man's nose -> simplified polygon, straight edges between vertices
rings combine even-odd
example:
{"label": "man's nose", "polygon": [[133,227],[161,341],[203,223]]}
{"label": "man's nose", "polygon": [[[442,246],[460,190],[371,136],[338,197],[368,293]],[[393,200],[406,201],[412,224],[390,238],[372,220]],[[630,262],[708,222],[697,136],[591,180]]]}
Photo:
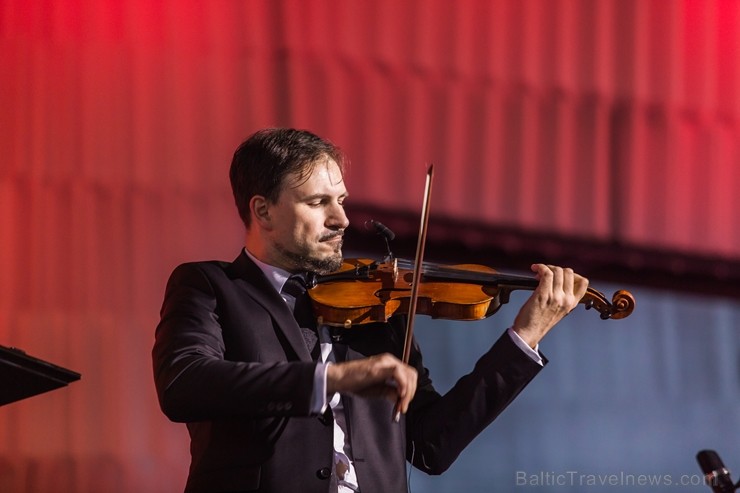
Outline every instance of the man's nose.
{"label": "man's nose", "polygon": [[330,213],[327,219],[327,226],[335,228],[344,229],[348,227],[349,221],[344,210],[343,206],[339,204],[335,204],[332,208]]}

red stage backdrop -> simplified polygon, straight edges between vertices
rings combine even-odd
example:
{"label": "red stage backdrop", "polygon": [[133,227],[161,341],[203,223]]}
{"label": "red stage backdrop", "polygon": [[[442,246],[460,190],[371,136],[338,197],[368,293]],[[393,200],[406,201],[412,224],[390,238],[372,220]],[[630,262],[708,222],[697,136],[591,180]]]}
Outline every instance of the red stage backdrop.
{"label": "red stage backdrop", "polygon": [[434,213],[449,218],[739,259],[740,120],[740,2],[729,0],[516,0],[235,1],[0,1],[0,342],[83,373],[82,380],[66,388],[0,408],[0,490],[15,492],[172,492],[182,489],[188,461],[184,428],[168,423],[157,408],[148,356],[166,277],[178,261],[234,257],[241,243],[241,229],[228,188],[227,172],[232,150],[251,132],[265,126],[295,126],[312,130],[340,144],[353,160],[347,177],[351,202],[406,212],[419,209],[426,164],[436,164]]}

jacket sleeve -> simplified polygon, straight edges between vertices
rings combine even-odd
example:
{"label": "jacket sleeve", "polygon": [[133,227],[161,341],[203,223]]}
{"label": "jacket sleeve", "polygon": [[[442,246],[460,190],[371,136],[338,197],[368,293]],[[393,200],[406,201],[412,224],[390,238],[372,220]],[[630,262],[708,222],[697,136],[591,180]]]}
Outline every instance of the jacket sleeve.
{"label": "jacket sleeve", "polygon": [[[230,354],[228,358],[224,340],[225,331],[231,330],[250,331],[250,323],[266,325],[272,334],[271,319],[264,310],[258,310],[246,317],[245,326],[231,327],[223,325],[225,305],[233,300],[225,300],[223,292],[218,286],[230,282],[216,263],[191,263],[182,265],[175,269],[168,282],[152,353],[155,385],[162,410],[172,421],[189,422],[222,418],[278,416],[309,416],[310,399],[316,363],[297,361],[260,361],[256,358]],[[252,356],[260,354],[258,347],[250,347],[245,352]],[[258,345],[258,336],[254,335],[254,345]]]}
{"label": "jacket sleeve", "polygon": [[504,333],[492,347],[477,362],[472,372],[462,377],[445,395],[441,396],[433,389],[427,372],[422,365],[420,352],[415,351],[415,362],[420,374],[419,388],[407,418],[407,458],[419,469],[429,474],[441,474],[452,464],[466,446],[506,408],[542,368],[513,343],[509,334]]}

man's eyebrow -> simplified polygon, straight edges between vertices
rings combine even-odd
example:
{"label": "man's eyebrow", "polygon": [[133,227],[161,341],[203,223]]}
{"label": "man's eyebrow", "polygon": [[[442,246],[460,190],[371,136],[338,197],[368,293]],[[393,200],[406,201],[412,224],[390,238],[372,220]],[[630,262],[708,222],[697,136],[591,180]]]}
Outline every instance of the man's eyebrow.
{"label": "man's eyebrow", "polygon": [[[303,197],[302,201],[309,201],[319,199],[321,199],[330,198],[334,196],[332,194],[320,193],[316,193]],[[346,198],[349,194],[346,192],[338,196],[338,198],[342,199]]]}

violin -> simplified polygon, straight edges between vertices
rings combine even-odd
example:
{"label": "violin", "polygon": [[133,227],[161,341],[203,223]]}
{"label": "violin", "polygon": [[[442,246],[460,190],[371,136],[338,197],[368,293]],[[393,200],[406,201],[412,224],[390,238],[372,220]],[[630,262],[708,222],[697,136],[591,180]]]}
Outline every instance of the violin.
{"label": "violin", "polygon": [[[487,266],[473,264],[445,265],[423,262],[418,287],[418,297],[415,312],[410,311],[411,294],[414,280],[413,262],[400,259],[389,259],[379,262],[368,259],[345,259],[341,268],[331,274],[310,278],[308,293],[320,323],[338,327],[350,328],[356,325],[385,321],[397,314],[424,314],[433,318],[466,321],[485,319],[494,314],[508,301],[513,290],[535,290],[539,281],[533,277],[503,274]],[[589,287],[580,302],[588,309],[595,309],[602,319],[621,319],[630,315],[635,308],[635,299],[626,289],[615,292],[610,302],[601,292]]]}

